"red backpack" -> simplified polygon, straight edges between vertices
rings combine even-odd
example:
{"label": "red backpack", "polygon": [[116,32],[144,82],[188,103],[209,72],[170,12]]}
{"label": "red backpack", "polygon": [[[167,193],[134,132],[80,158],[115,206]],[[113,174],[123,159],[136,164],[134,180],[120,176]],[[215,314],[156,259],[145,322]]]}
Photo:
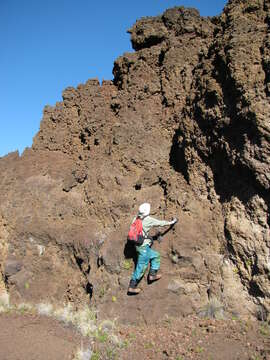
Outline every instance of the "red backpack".
{"label": "red backpack", "polygon": [[136,218],[132,224],[131,225],[128,234],[128,241],[130,241],[134,243],[136,245],[140,245],[143,243],[144,239],[143,232],[142,221],[140,218]]}

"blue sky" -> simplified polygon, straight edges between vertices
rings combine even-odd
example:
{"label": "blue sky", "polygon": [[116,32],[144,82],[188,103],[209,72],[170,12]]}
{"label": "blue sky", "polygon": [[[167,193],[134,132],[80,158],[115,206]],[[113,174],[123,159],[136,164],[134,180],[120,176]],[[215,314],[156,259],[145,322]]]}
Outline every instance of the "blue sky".
{"label": "blue sky", "polygon": [[124,52],[131,51],[130,36],[126,32],[140,17],[159,15],[168,8],[176,6],[196,7],[204,17],[220,14],[226,3],[226,0],[183,0],[179,1],[167,0],[142,0],[130,1],[118,0],[112,1],[98,0],[0,0],[0,77],[1,81],[0,92],[0,157],[10,152],[18,149],[20,153],[27,147],[32,146],[32,139],[39,129],[43,107],[48,104],[53,106],[56,101],[61,101],[61,93],[68,86],[76,86],[90,78],[112,79],[112,71],[114,60]]}

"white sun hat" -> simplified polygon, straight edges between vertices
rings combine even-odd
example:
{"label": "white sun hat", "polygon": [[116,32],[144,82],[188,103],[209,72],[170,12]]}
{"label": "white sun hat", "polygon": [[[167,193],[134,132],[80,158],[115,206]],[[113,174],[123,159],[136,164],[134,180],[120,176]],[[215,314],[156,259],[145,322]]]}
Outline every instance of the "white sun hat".
{"label": "white sun hat", "polygon": [[148,216],[150,213],[150,209],[151,207],[149,203],[144,203],[140,205],[139,208],[139,215],[143,216],[144,217]]}

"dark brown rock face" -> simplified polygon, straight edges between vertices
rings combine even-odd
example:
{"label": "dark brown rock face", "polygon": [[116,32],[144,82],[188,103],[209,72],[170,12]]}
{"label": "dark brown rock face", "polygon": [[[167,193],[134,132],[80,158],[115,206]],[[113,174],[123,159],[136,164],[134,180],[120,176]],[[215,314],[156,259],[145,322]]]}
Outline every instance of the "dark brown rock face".
{"label": "dark brown rock face", "polygon": [[[201,18],[196,10],[180,7],[168,10],[162,16],[140,20],[129,30],[135,53],[126,53],[114,62],[114,82],[90,80],[76,88],[67,88],[63,93],[63,101],[54,107],[45,107],[39,133],[35,136],[32,148],[25,151],[21,157],[14,153],[0,159],[0,245],[3,250],[0,255],[1,286],[8,290],[13,301],[95,303],[103,316],[120,317],[123,321],[150,320],[167,315],[180,316],[197,311],[211,299],[216,298],[222,303],[226,311],[236,314],[266,317],[270,310],[270,238],[269,234],[270,178],[270,35],[269,0],[236,0],[229,2],[221,16],[213,18]],[[153,213],[160,218],[179,217],[179,222],[173,231],[165,236],[163,243],[154,246],[161,252],[164,277],[159,282],[148,287],[143,280],[144,292],[137,297],[126,297],[126,289],[134,264],[125,259],[125,245],[127,231],[140,203],[151,202]]]}

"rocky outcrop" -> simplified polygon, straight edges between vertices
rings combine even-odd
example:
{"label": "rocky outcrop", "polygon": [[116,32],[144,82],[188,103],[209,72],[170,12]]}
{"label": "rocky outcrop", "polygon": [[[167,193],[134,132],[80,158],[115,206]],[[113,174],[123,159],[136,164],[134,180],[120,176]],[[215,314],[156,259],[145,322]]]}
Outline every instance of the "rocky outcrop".
{"label": "rocky outcrop", "polygon": [[[220,16],[213,18],[202,18],[196,10],[179,7],[167,10],[162,16],[140,20],[129,30],[135,53],[126,53],[115,61],[113,70],[114,80],[100,83],[95,78],[75,88],[68,88],[63,93],[63,101],[52,107],[45,107],[40,130],[34,139],[32,148],[25,151],[20,158],[16,152],[0,159],[0,213],[13,231],[9,233],[7,257],[1,260],[7,286],[13,301],[30,300],[37,302],[46,299],[54,302],[95,303],[103,316],[119,317],[123,321],[148,321],[167,315],[180,316],[196,312],[210,300],[217,297],[228,313],[266,317],[270,309],[269,269],[269,118],[269,3],[262,0],[236,1],[230,1]],[[151,202],[154,215],[162,218],[179,217],[179,223],[157,248],[161,253],[164,276],[160,282],[150,287],[137,298],[126,297],[126,289],[133,267],[132,256],[125,245],[128,227],[140,203],[146,201]]]}
{"label": "rocky outcrop", "polygon": [[224,218],[225,247],[236,267],[242,282],[252,296],[264,306],[269,307],[268,287],[269,279],[269,188],[270,161],[269,150],[269,103],[268,80],[265,64],[265,56],[269,32],[268,3],[261,1],[239,1],[229,3],[217,24],[215,38],[199,65],[195,68],[191,95],[183,112],[183,120],[180,124],[176,140],[178,150],[185,165],[186,179],[191,186],[210,198],[213,203],[217,202],[222,205]]}

